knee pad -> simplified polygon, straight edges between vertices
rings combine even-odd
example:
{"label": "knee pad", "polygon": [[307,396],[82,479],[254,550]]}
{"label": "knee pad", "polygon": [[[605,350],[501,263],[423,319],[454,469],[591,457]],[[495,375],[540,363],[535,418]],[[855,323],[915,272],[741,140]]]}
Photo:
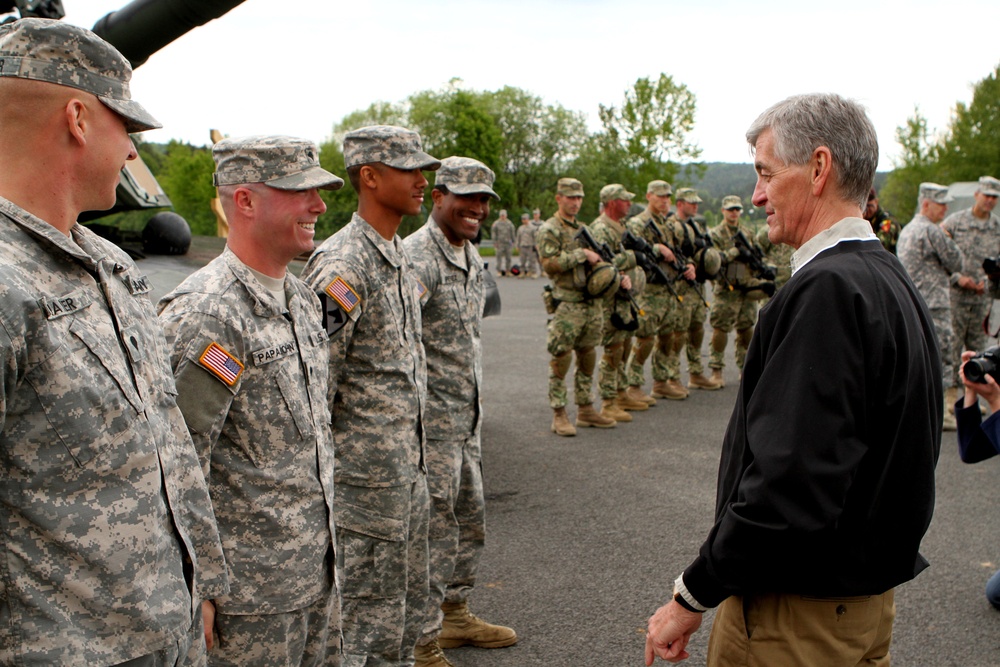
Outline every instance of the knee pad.
{"label": "knee pad", "polygon": [[596,364],[596,350],[592,347],[582,348],[577,350],[577,362],[579,371],[588,376],[593,374]]}

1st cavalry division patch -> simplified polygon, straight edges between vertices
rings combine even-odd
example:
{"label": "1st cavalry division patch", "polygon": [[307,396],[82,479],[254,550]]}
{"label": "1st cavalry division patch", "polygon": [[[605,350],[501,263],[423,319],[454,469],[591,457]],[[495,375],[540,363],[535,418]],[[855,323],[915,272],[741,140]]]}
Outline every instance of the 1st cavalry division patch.
{"label": "1st cavalry division patch", "polygon": [[199,358],[199,363],[230,387],[234,385],[244,370],[244,365],[215,342],[211,342]]}

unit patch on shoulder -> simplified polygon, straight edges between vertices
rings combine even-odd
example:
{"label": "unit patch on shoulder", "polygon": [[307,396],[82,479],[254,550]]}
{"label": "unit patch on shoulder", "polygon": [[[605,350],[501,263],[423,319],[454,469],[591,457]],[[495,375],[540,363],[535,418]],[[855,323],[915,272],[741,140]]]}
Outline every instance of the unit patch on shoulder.
{"label": "unit patch on shoulder", "polygon": [[230,387],[234,385],[244,370],[244,365],[218,344],[212,341],[207,347],[198,360],[203,367],[211,372]]}
{"label": "unit patch on shoulder", "polygon": [[360,302],[360,298],[357,294],[342,277],[337,276],[325,289],[325,293],[335,300],[346,313],[350,313]]}

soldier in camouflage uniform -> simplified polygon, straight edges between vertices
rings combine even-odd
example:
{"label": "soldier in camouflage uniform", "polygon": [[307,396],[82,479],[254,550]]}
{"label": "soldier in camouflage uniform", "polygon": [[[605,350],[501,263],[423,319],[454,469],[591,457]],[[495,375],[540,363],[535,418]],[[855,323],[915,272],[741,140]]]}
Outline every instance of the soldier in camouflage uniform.
{"label": "soldier in camouflage uniform", "polygon": [[[686,347],[689,376],[688,389],[716,390],[721,388],[720,384],[705,376],[701,352],[707,308],[704,299],[704,281],[714,277],[698,270],[695,279],[695,288],[683,282],[675,282],[675,288],[682,297],[682,302],[675,311],[675,318],[672,325],[672,343],[667,359],[667,375],[671,380],[680,381],[680,351]],[[694,267],[710,265],[707,255],[713,253],[718,257],[717,250],[710,247],[710,241],[706,231],[694,217],[702,200],[693,188],[678,189],[676,200],[676,215],[670,219],[671,245],[680,250]]]}
{"label": "soldier in camouflage uniform", "polygon": [[621,248],[621,242],[625,229],[625,215],[635,195],[627,190],[620,184],[611,184],[603,187],[599,193],[603,208],[601,215],[590,224],[595,240],[605,245],[614,252],[614,265],[623,275],[620,290],[609,290],[603,298],[604,320],[602,338],[603,355],[599,363],[598,374],[599,391],[602,399],[602,415],[621,422],[633,421],[629,411],[646,411],[650,405],[644,400],[635,400],[626,395],[628,385],[625,366],[633,329],[621,328],[627,324],[637,327],[638,313],[623,295],[622,291],[640,294],[645,286],[645,273],[637,267],[634,251]]}
{"label": "soldier in camouflage uniform", "polygon": [[759,298],[767,295],[758,288],[766,282],[753,275],[746,262],[740,260],[742,256],[734,241],[736,235],[740,231],[749,243],[754,243],[752,230],[739,223],[743,208],[739,196],[731,195],[723,198],[722,204],[723,222],[714,227],[710,233],[713,243],[724,254],[726,261],[718,279],[714,283],[714,297],[710,310],[710,323],[713,328],[709,366],[713,369],[711,379],[721,386],[725,386],[722,370],[725,364],[724,359],[729,333],[735,329],[735,362],[741,372],[756,321]]}
{"label": "soldier in camouflage uniform", "polygon": [[485,505],[481,465],[481,398],[482,362],[481,325],[484,303],[483,263],[471,241],[489,212],[491,198],[500,199],[491,187],[496,175],[482,163],[462,156],[443,159],[435,180],[432,215],[421,229],[405,239],[404,244],[424,289],[421,298],[424,345],[427,357],[428,402],[424,425],[427,435],[426,455],[431,503],[429,531],[430,599],[424,633],[416,648],[417,667],[448,667],[452,664],[440,649],[469,645],[485,648],[499,648],[517,643],[513,629],[486,623],[468,611],[468,598],[475,584],[485,539]]}
{"label": "soldier in camouflage uniform", "polygon": [[429,508],[423,430],[426,395],[426,363],[421,337],[419,282],[396,231],[404,215],[419,215],[427,182],[421,170],[436,170],[441,163],[421,149],[419,134],[398,126],[372,126],[348,132],[344,140],[345,165],[352,186],[358,193],[359,206],[350,223],[317,247],[301,276],[320,296],[330,342],[329,398],[336,458],[335,476],[338,571],[342,594],[344,649],[342,663],[345,667],[413,665],[415,648],[426,616],[428,589],[427,533]]}
{"label": "soldier in camouflage uniform", "polygon": [[326,399],[329,347],[316,294],[285,268],[300,253],[312,251],[315,219],[327,209],[317,189],[337,190],[344,181],[319,167],[317,147],[308,141],[280,136],[227,139],[214,144],[215,181],[230,230],[224,253],[185,280],[159,303],[160,318],[170,345],[180,407],[193,438],[212,497],[231,580],[230,594],[215,598],[215,623],[220,639],[209,653],[210,665],[266,664],[321,666],[339,664],[340,633],[339,606],[334,573],[333,477],[334,457]]}
{"label": "soldier in camouflage uniform", "polygon": [[[1000,252],[1000,218],[993,210],[1000,195],[1000,180],[990,176],[982,176],[974,194],[975,204],[971,207],[948,216],[941,224],[941,228],[953,238],[963,255],[963,265],[958,278],[952,280],[951,289],[952,326],[954,334],[954,345],[952,351],[953,366],[957,373],[961,365],[961,353],[965,350],[980,352],[990,344],[983,325],[990,311],[992,299],[986,288],[986,275],[982,267],[983,260],[987,257],[996,257]],[[956,376],[955,387],[961,386],[961,379]]]}
{"label": "soldier in camouflage uniform", "polygon": [[872,229],[886,250],[896,255],[898,240],[902,228],[885,210],[880,207],[875,189],[872,187],[869,193],[867,204],[863,216],[872,224]]}
{"label": "soldier in camouflage uniform", "polygon": [[161,126],[129,93],[130,65],[119,52],[91,32],[56,20],[27,18],[0,26],[0,154],[8,167],[0,171],[0,314],[0,520],[4,550],[0,593],[0,665],[109,665],[135,660],[144,665],[206,664],[201,600],[228,592],[225,564],[205,480],[179,409],[165,341],[149,297],[151,285],[125,252],[76,222],[82,211],[105,210],[115,204],[120,168],[137,154],[128,134]]}
{"label": "soldier in camouflage uniform", "polygon": [[592,267],[600,261],[599,255],[574,238],[583,223],[576,218],[584,195],[582,183],[575,178],[560,178],[557,184],[556,200],[558,207],[556,214],[542,225],[536,240],[542,266],[552,281],[552,297],[559,302],[548,325],[547,350],[551,356],[548,395],[549,403],[554,412],[552,432],[562,436],[574,436],[577,432],[569,420],[565,409],[568,399],[565,381],[575,350],[577,362],[574,381],[575,399],[578,406],[576,426],[610,428],[616,425],[616,421],[602,415],[593,408],[593,375],[596,363],[596,346],[602,341],[603,313],[601,301],[588,296],[584,289]]}
{"label": "soldier in camouflage uniform", "polygon": [[[643,312],[640,316],[638,329],[626,366],[627,381],[629,385],[626,395],[635,400],[641,400],[650,405],[655,404],[656,397],[680,401],[688,397],[688,392],[676,379],[671,380],[667,373],[666,359],[672,344],[672,333],[670,327],[679,303],[678,298],[657,274],[646,274],[646,287],[638,299]],[[645,210],[627,222],[626,227],[633,234],[649,243],[661,256],[661,266],[668,277],[674,279],[677,275],[672,266],[676,259],[674,253],[664,242],[668,237],[668,217],[670,213],[672,189],[669,183],[661,180],[654,180],[648,183],[646,197],[648,204]],[[640,389],[644,383],[644,364],[652,352],[653,356],[652,368],[654,397],[648,396]],[[694,269],[690,266],[688,277],[694,279]],[[659,234],[653,232],[649,227],[654,224]]]}
{"label": "soldier in camouflage uniform", "polygon": [[[765,225],[758,230],[755,240],[758,246],[762,249],[766,262],[775,268],[775,291],[779,290],[791,277],[791,257],[794,251],[792,246],[783,243],[773,244],[768,237],[768,227]],[[765,298],[761,300],[761,308],[769,300]]]}
{"label": "soldier in camouflage uniform", "polygon": [[512,266],[512,258],[511,254],[512,246],[515,242],[516,232],[513,222],[508,219],[506,210],[500,210],[498,221],[494,222],[491,228],[491,234],[496,256],[496,270],[500,276],[506,276]]}
{"label": "soldier in camouflage uniform", "polygon": [[919,213],[902,229],[898,245],[898,257],[926,303],[932,318],[940,349],[943,383],[945,389],[944,408],[944,430],[955,430],[956,426],[953,409],[957,394],[956,377],[952,353],[953,339],[949,285],[958,280],[962,266],[962,254],[956,244],[939,226],[947,211],[947,205],[952,199],[946,186],[930,183],[921,183],[919,189]]}
{"label": "soldier in camouflage uniform", "polygon": [[540,275],[539,260],[535,244],[538,228],[526,219],[522,218],[522,224],[518,227],[516,236],[519,254],[519,278],[534,278]]}

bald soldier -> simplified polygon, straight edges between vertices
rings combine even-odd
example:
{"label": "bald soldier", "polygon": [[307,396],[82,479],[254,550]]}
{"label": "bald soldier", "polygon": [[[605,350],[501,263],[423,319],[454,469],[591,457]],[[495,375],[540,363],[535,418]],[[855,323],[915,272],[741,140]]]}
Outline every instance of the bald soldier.
{"label": "bald soldier", "polygon": [[215,520],[198,459],[179,410],[164,338],[149,298],[150,282],[126,253],[76,222],[81,213],[112,208],[122,167],[137,154],[128,133],[155,129],[161,125],[129,94],[130,64],[117,50],[87,30],[57,21],[29,18],[0,26],[0,156],[9,167],[0,171],[0,521],[4,549],[0,593],[0,665],[204,664],[205,648],[201,600],[225,595],[229,587]]}
{"label": "bald soldier", "polygon": [[429,504],[424,447],[426,416],[427,365],[421,337],[420,285],[397,231],[404,215],[420,214],[427,182],[422,171],[438,169],[440,162],[423,151],[418,133],[396,126],[371,126],[348,132],[344,139],[345,166],[352,186],[358,194],[358,209],[349,224],[318,246],[301,276],[320,295],[330,347],[329,400],[336,457],[335,483],[338,562],[343,602],[344,667],[394,667],[414,664],[414,646],[422,633],[428,597],[428,560],[427,547]]}
{"label": "bald soldier", "polygon": [[230,593],[212,600],[219,640],[208,656],[211,665],[266,664],[317,666],[335,664],[340,644],[339,606],[334,573],[333,475],[334,457],[326,399],[329,348],[317,297],[307,285],[286,270],[289,262],[301,253],[312,252],[315,221],[327,209],[318,191],[342,188],[343,180],[319,167],[317,147],[309,141],[283,136],[223,139],[212,148],[216,168],[214,179],[230,229],[224,253],[189,277],[161,300],[158,307],[171,352],[180,406],[196,446],[216,512],[231,583]]}
{"label": "bald soldier", "polygon": [[489,213],[491,200],[500,200],[492,187],[496,175],[485,164],[471,158],[453,157],[443,159],[432,190],[433,210],[426,224],[403,241],[423,288],[421,296],[423,335],[428,371],[428,395],[426,419],[428,484],[431,498],[429,541],[430,600],[423,635],[416,648],[416,667],[448,667],[452,665],[441,649],[469,645],[480,648],[502,648],[518,641],[513,629],[488,623],[470,612],[468,600],[474,587],[485,541],[485,501],[483,488],[481,439],[482,409],[481,399],[482,363],[481,325],[484,306],[484,265],[472,241]]}

